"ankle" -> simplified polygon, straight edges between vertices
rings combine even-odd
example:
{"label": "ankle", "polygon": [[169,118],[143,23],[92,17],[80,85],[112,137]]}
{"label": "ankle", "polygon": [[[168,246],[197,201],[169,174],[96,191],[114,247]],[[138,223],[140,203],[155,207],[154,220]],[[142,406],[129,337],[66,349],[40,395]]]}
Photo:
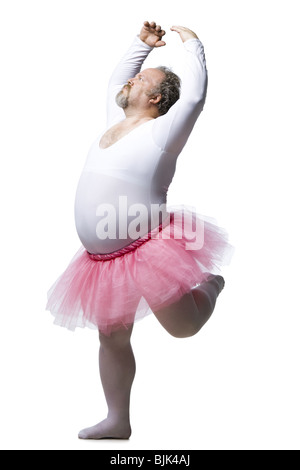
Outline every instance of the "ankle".
{"label": "ankle", "polygon": [[117,425],[122,424],[131,426],[130,425],[130,417],[128,413],[129,412],[108,412],[107,419],[110,422]]}

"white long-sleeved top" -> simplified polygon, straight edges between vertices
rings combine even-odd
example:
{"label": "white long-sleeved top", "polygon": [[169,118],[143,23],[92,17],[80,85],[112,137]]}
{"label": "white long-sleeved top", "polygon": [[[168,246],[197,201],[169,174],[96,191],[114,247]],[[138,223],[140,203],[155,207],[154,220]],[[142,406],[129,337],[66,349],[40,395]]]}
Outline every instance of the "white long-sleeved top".
{"label": "white long-sleeved top", "polygon": [[[207,72],[203,45],[199,39],[191,39],[184,43],[185,55],[184,74],[182,78],[181,97],[166,114],[141,124],[109,147],[104,149],[100,147],[101,134],[91,146],[78,186],[75,203],[75,222],[79,238],[87,251],[94,254],[101,253],[111,253],[122,248],[154,228],[158,220],[155,214],[166,202],[168,189],[175,173],[177,158],[186,143],[198,117],[203,109],[207,90]],[[152,49],[137,37],[113,73],[110,80],[107,98],[107,130],[125,118],[124,111],[115,103],[115,97],[129,79],[139,73],[144,62]],[[138,235],[133,236],[134,227],[141,230]]]}

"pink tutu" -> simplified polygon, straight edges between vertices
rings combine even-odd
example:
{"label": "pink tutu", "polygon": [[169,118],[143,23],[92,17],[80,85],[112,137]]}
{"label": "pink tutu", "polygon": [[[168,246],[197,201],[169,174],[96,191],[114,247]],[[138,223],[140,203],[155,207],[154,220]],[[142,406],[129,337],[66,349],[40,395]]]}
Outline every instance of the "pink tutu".
{"label": "pink tutu", "polygon": [[174,212],[168,223],[159,228],[120,251],[107,255],[90,255],[82,246],[65,271],[48,292],[47,308],[55,317],[55,323],[74,331],[76,327],[89,327],[96,328],[106,335],[121,327],[127,327],[151,312],[156,311],[177,301],[194,287],[202,283],[210,272],[218,272],[221,266],[228,263],[231,256],[232,248],[227,241],[227,233],[212,221],[185,208]]}

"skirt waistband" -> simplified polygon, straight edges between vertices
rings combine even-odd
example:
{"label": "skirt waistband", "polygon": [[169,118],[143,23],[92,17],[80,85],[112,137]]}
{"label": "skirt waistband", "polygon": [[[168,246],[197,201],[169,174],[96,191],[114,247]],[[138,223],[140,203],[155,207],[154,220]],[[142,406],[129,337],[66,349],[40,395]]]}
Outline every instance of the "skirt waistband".
{"label": "skirt waistband", "polygon": [[[103,254],[92,254],[87,252],[91,260],[98,261],[108,261],[117,258],[134,251],[148,241],[153,238],[159,233],[160,233],[165,226],[164,222],[158,227],[147,234],[143,237],[138,239],[126,246],[121,249],[111,253]],[[170,214],[170,221],[174,220],[173,214]]]}

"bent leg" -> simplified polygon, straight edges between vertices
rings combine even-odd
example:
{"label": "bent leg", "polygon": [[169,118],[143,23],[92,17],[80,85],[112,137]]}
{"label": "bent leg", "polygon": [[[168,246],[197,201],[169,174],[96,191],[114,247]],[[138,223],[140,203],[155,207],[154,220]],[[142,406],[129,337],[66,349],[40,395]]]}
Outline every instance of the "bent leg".
{"label": "bent leg", "polygon": [[154,313],[156,317],[163,327],[173,336],[179,338],[185,338],[195,335],[205,324],[211,316],[215,308],[217,298],[224,287],[224,279],[220,276],[211,275],[204,283],[194,288],[177,302],[169,306],[165,307]]}
{"label": "bent leg", "polygon": [[93,427],[84,430],[79,433],[79,439],[103,439],[107,438],[122,439],[129,439],[131,432],[129,407],[131,390],[136,370],[135,360],[130,342],[133,326],[131,326],[128,330],[122,329],[112,333],[110,337],[105,336],[100,333],[100,349],[99,358],[101,379],[108,407],[108,414],[105,420]]}

